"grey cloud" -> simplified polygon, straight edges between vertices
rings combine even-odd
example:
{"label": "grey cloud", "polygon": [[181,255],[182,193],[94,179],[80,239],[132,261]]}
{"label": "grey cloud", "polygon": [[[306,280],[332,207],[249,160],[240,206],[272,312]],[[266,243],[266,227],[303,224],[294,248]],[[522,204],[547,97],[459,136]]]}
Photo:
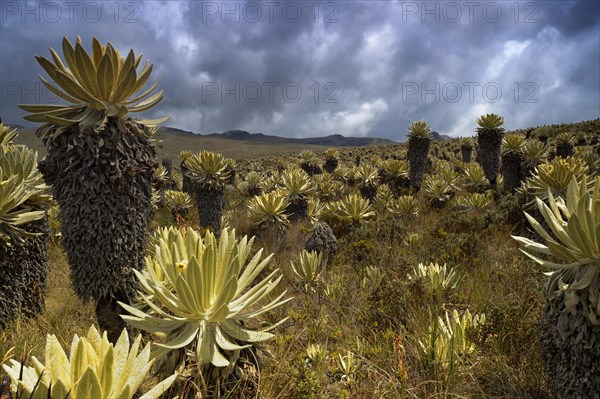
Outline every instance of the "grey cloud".
{"label": "grey cloud", "polygon": [[[25,82],[31,89],[42,71],[33,58],[35,54],[48,55],[47,47],[59,48],[64,34],[73,40],[78,33],[88,45],[92,35],[111,42],[123,51],[133,48],[155,63],[155,78],[160,77],[166,99],[146,116],[173,115],[169,125],[204,133],[240,129],[285,135],[323,135],[327,134],[366,135],[402,139],[411,120],[425,119],[439,132],[460,135],[471,134],[478,112],[497,112],[505,116],[508,128],[595,118],[600,114],[600,31],[598,2],[581,0],[525,2],[486,2],[478,3],[471,22],[463,2],[453,3],[461,7],[462,17],[455,22],[448,2],[428,2],[429,10],[438,7],[439,23],[433,14],[422,15],[424,2],[354,1],[322,2],[288,2],[303,9],[298,22],[291,22],[295,8],[290,8],[287,17],[280,12],[287,2],[279,2],[272,22],[268,20],[266,3],[227,2],[228,9],[260,6],[263,14],[256,23],[245,22],[243,14],[237,23],[230,14],[222,23],[222,2],[122,2],[118,23],[113,22],[114,13],[104,5],[105,16],[95,24],[82,18],[60,23],[21,21],[21,16],[4,16],[0,25],[0,79],[3,85],[0,112],[8,122],[23,124],[22,112],[16,107],[23,93],[7,95],[8,84]],[[228,94],[222,101],[221,83],[232,89],[237,82],[241,89],[257,85],[262,88],[262,96],[254,103]],[[502,97],[496,102],[485,101],[481,87],[492,82],[502,87]],[[302,88],[302,97],[293,103],[282,96],[281,89],[287,82]],[[125,7],[134,4],[138,23],[123,23]],[[524,103],[523,98],[532,93],[522,90],[527,83],[537,84],[536,102]],[[451,94],[454,83],[462,87],[462,95],[456,103],[443,94]],[[335,83],[334,102],[325,102],[327,82]],[[485,8],[493,18],[496,7],[501,10],[503,16],[494,22],[481,13]],[[268,98],[267,82],[278,82],[273,101]],[[467,82],[479,83],[470,102]],[[333,10],[337,23],[324,23],[323,19]],[[218,85],[219,93],[207,96],[206,87]],[[439,85],[436,95],[423,95],[422,88],[433,89]],[[514,101],[515,83],[519,84],[519,101]],[[418,87],[418,93],[407,95],[406,89]],[[319,7],[319,17],[315,23],[314,4]],[[319,88],[319,96],[315,102],[315,83]],[[220,8],[216,14],[206,14],[215,7]]]}

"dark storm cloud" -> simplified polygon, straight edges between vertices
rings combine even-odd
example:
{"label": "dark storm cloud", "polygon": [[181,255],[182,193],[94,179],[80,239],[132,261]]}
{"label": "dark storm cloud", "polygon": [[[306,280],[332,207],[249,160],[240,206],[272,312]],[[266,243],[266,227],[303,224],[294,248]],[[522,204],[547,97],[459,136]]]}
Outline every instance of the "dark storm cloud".
{"label": "dark storm cloud", "polygon": [[[62,37],[81,36],[87,47],[93,35],[125,51],[132,47],[155,64],[154,78],[160,78],[166,99],[144,117],[172,116],[169,125],[204,133],[238,129],[292,136],[339,134],[379,136],[402,139],[411,120],[426,119],[436,131],[456,135],[472,134],[476,117],[485,112],[497,112],[505,117],[508,128],[591,119],[600,115],[600,47],[599,2],[591,1],[491,2],[440,2],[370,1],[306,2],[298,1],[248,2],[178,2],[174,1],[105,3],[99,2],[20,2],[4,0],[0,24],[0,79],[2,83],[1,113],[8,122],[24,124],[18,102],[48,102],[36,79],[42,71],[32,56],[36,54],[48,55],[48,47],[59,49]],[[61,6],[61,18],[51,12]],[[68,4],[78,4],[70,11]]]}

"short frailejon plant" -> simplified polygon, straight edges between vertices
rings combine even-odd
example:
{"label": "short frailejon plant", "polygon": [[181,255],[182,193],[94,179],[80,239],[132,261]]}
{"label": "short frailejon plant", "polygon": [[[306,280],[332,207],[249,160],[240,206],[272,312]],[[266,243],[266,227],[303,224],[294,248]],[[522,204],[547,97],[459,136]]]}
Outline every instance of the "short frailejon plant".
{"label": "short frailejon plant", "polygon": [[[133,398],[144,379],[149,373],[154,361],[150,356],[150,344],[146,345],[142,351],[138,354],[142,336],[138,336],[130,348],[128,332],[124,329],[115,345],[109,343],[106,332],[101,335],[92,325],[85,337],[74,336],[68,358],[56,336],[48,335],[46,340],[45,355],[45,363],[40,362],[35,356],[31,358],[33,367],[22,364],[15,360],[10,360],[8,365],[3,366],[13,383],[15,396],[37,399],[53,398],[60,399],[118,398],[129,399]],[[174,374],[159,383],[152,389],[140,397],[140,399],[158,399],[171,385],[178,376]]]}
{"label": "short frailejon plant", "polygon": [[221,227],[221,219],[224,206],[224,189],[232,173],[223,155],[209,151],[203,151],[187,158],[184,164],[187,169],[187,175],[194,184],[195,194],[201,226],[205,228],[210,228],[218,237]]}
{"label": "short frailejon plant", "polygon": [[282,277],[276,268],[256,283],[256,278],[267,268],[271,255],[261,260],[262,249],[249,259],[253,239],[243,238],[238,241],[235,237],[235,231],[224,229],[218,241],[213,233],[207,232],[204,238],[192,229],[164,228],[156,233],[155,256],[146,257],[146,270],[136,273],[143,289],[138,298],[139,304],[135,306],[121,304],[127,312],[122,318],[139,330],[165,334],[164,343],[159,343],[154,355],[159,361],[159,370],[163,376],[172,374],[177,369],[187,370],[193,381],[203,387],[204,394],[214,393],[218,394],[238,362],[249,362],[258,367],[255,353],[248,353],[254,345],[273,337],[271,331],[287,319],[282,320],[266,327],[254,328],[247,326],[246,322],[287,303],[292,298],[284,299],[285,291],[274,298],[270,295],[280,282]]}

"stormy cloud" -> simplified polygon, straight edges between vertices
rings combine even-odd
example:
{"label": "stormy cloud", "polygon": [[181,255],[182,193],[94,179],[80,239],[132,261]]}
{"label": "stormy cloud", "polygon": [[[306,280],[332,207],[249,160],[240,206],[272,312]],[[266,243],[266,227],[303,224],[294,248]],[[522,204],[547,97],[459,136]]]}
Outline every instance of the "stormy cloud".
{"label": "stormy cloud", "polygon": [[154,79],[161,79],[160,88],[166,92],[163,102],[142,116],[151,118],[171,115],[168,125],[200,133],[222,132],[233,128],[292,137],[322,136],[336,133],[351,136],[375,136],[402,140],[411,121],[426,119],[437,132],[457,136],[472,135],[477,116],[491,111],[504,116],[508,129],[551,123],[572,122],[600,117],[600,3],[595,1],[524,1],[520,2],[436,1],[188,1],[1,1],[0,6],[0,113],[7,122],[27,125],[17,104],[60,102],[42,87],[37,76],[44,73],[33,55],[49,55],[48,46],[59,50],[64,35],[72,41],[79,35],[88,49],[94,35],[103,43],[109,41],[123,52],[132,48],[154,64]]}

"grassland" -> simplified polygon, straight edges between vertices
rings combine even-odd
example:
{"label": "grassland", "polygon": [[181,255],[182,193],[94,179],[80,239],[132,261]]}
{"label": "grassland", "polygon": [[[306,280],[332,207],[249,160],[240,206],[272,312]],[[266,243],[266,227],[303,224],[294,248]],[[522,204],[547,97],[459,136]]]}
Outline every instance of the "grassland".
{"label": "grassland", "polygon": [[[254,248],[275,254],[270,269],[279,268],[284,276],[280,290],[295,298],[289,305],[268,316],[268,321],[290,318],[275,331],[276,337],[265,345],[274,357],[266,359],[258,383],[258,393],[248,396],[259,398],[460,398],[549,399],[538,346],[538,321],[543,310],[545,277],[540,269],[521,254],[510,234],[530,234],[521,219],[518,224],[503,214],[501,202],[496,202],[487,209],[470,212],[450,208],[431,209],[422,194],[419,201],[421,212],[413,217],[398,217],[384,211],[354,229],[339,234],[338,254],[332,266],[324,272],[318,284],[311,291],[304,288],[291,271],[290,262],[302,249],[311,227],[309,221],[292,225],[282,237],[265,236],[257,238]],[[32,321],[22,319],[0,333],[0,358],[13,346],[18,357],[26,352],[42,358],[46,334],[56,334],[64,347],[68,347],[74,334],[84,334],[95,319],[93,307],[80,301],[71,289],[66,259],[57,237],[50,244],[50,276],[45,313]],[[476,350],[445,365],[433,356],[435,343],[423,346],[430,334],[431,322],[453,310],[468,310],[474,314],[486,314],[483,329],[468,332]],[[255,148],[247,144],[205,140],[197,147],[164,139],[158,155],[174,157],[180,149],[210,149],[240,159],[269,155],[269,159],[257,159],[256,163],[270,168],[273,162],[284,164],[298,162],[298,157],[281,154],[300,150],[289,145],[268,147],[258,144]],[[428,292],[422,282],[411,277],[417,264],[431,262],[448,265],[461,276],[457,287],[435,295]],[[233,189],[227,192],[228,223],[241,235],[250,233],[250,224],[246,216],[246,201]],[[341,150],[340,160],[349,165],[359,154],[363,160],[404,151],[402,145]],[[160,209],[151,228],[177,223],[168,211]],[[308,358],[307,349],[310,344],[320,345],[326,357],[318,363]],[[356,367],[347,373],[335,359],[353,353]],[[455,141],[435,144],[434,151],[452,157]],[[197,226],[197,215],[193,212],[182,224]]]}
{"label": "grassland", "polygon": [[[325,150],[325,146],[302,144],[283,143],[263,141],[239,141],[219,137],[195,136],[170,132],[160,129],[154,137],[158,159],[169,158],[177,161],[179,152],[184,149],[196,152],[203,150],[208,150],[222,153],[225,157],[236,159],[250,159],[272,155],[283,155],[308,150],[318,151]],[[34,129],[20,129],[20,134],[16,141],[17,144],[24,144],[36,150],[42,157],[45,153],[45,149],[41,140],[36,137]]]}

